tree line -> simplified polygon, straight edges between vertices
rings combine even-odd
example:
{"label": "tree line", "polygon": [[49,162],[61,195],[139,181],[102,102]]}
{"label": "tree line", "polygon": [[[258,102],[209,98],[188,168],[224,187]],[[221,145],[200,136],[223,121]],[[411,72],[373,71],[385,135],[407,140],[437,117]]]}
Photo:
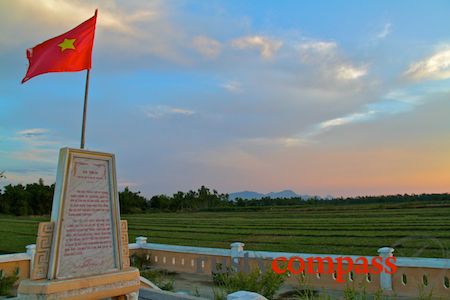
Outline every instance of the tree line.
{"label": "tree line", "polygon": [[[325,199],[317,197],[306,199],[300,197],[288,198],[267,198],[246,200],[239,198],[231,200],[228,194],[223,194],[202,185],[198,190],[185,192],[179,191],[171,196],[163,195],[156,195],[149,199],[141,195],[139,191],[131,191],[127,186],[119,193],[120,211],[125,214],[132,213],[143,213],[153,211],[194,211],[217,210],[230,210],[249,209],[261,207],[280,206],[337,205],[378,203],[378,204],[411,202],[424,203],[443,203],[450,204],[450,197],[449,193],[439,194],[411,194],[380,196],[371,196]],[[0,214],[6,214],[19,216],[34,215],[49,215],[51,212],[53,196],[55,185],[47,185],[40,178],[37,183],[23,185],[21,184],[5,186],[0,192]]]}
{"label": "tree line", "polygon": [[[221,207],[227,206],[231,204],[227,194],[219,194],[216,190],[215,191],[203,186],[196,191],[190,191],[186,193],[178,192],[171,196],[161,195],[153,196],[150,200],[141,195],[139,191],[135,192],[126,187],[123,191],[119,191],[119,200],[121,213],[141,213],[153,210],[173,211],[198,210]],[[51,212],[55,184],[46,185],[42,179],[39,179],[38,183],[27,184],[7,185],[0,192],[0,214],[4,214],[20,216],[35,215],[49,215]]]}

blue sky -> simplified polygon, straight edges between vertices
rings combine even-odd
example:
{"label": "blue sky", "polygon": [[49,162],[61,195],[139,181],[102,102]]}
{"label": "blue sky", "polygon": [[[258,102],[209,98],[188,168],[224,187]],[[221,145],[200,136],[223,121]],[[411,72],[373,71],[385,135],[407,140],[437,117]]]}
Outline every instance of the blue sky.
{"label": "blue sky", "polygon": [[92,16],[95,8],[99,9],[90,87],[87,132],[87,148],[117,154],[119,184],[140,190],[147,196],[197,188],[204,184],[223,192],[254,190],[262,192],[289,189],[302,193],[335,196],[398,193],[448,192],[450,159],[450,123],[448,119],[450,80],[450,2],[443,1],[89,1],[18,0],[0,2],[0,170],[5,170],[7,177],[2,184],[35,182],[41,176],[48,184],[54,181],[59,147],[79,147],[85,72],[45,74],[20,85],[26,69],[25,49],[66,31]]}

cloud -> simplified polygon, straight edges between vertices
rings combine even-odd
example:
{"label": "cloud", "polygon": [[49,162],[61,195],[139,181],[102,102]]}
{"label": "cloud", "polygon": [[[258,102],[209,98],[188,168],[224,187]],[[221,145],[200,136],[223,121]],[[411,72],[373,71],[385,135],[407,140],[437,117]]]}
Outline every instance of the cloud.
{"label": "cloud", "polygon": [[310,41],[299,44],[299,49],[302,61],[306,63],[313,63],[322,61],[324,59],[331,59],[335,57],[337,46],[336,42],[324,41]]}
{"label": "cloud", "polygon": [[238,93],[242,91],[242,87],[240,83],[237,81],[228,81],[221,84],[221,87],[225,89],[230,92],[234,93]]}
{"label": "cloud", "polygon": [[[40,1],[26,0],[19,0],[9,3],[0,1],[0,17],[6,26],[0,26],[0,53],[10,48],[23,47],[24,44],[30,47],[36,43],[60,34],[72,28],[93,15],[96,8],[98,8],[97,28],[95,45],[95,49],[104,48],[114,55],[120,55],[121,59],[127,58],[131,60],[136,54],[153,55],[171,61],[179,63],[187,60],[185,53],[181,49],[186,43],[184,31],[169,14],[175,12],[170,7],[170,3],[158,0],[152,1],[135,1],[131,4],[127,2],[114,2],[99,0],[80,3],[76,1],[62,0],[44,0]],[[125,51],[135,55],[123,55]],[[13,27],[17,30],[9,30]]]}
{"label": "cloud", "polygon": [[305,64],[317,66],[319,67],[320,71],[324,77],[329,77],[330,75],[339,81],[350,81],[358,79],[367,75],[368,73],[368,66],[366,65],[356,66],[343,57],[338,51],[338,44],[332,41],[321,41],[313,40],[303,42],[298,45],[301,61]]}
{"label": "cloud", "polygon": [[[3,143],[0,161],[1,168],[11,173],[14,168],[48,170],[56,166],[57,154],[47,151],[65,144],[78,146],[78,117],[64,117],[54,112],[65,108],[80,109],[78,99],[69,95],[62,103],[57,95],[71,87],[64,76],[78,75],[52,75],[56,81],[43,79],[19,91],[8,81],[19,67],[27,64],[22,49],[70,29],[91,16],[95,7],[99,7],[99,23],[94,51],[96,71],[92,112],[101,112],[104,100],[108,99],[108,118],[101,116],[93,120],[91,131],[92,147],[99,149],[111,149],[122,158],[123,186],[136,182],[145,193],[168,192],[184,187],[191,188],[198,184],[220,183],[228,190],[231,182],[244,186],[253,175],[273,174],[295,178],[290,184],[303,183],[307,169],[295,158],[304,157],[304,151],[318,152],[317,159],[304,159],[313,169],[342,146],[354,154],[360,141],[350,135],[373,137],[368,129],[402,137],[406,130],[396,125],[405,119],[414,119],[415,114],[424,111],[425,106],[410,114],[406,113],[421,104],[420,96],[413,92],[397,90],[399,82],[390,81],[407,56],[390,59],[388,45],[375,37],[385,29],[383,22],[371,29],[370,36],[360,36],[361,29],[350,38],[332,40],[333,32],[326,32],[312,39],[299,37],[297,29],[276,23],[269,31],[261,35],[261,25],[250,21],[256,16],[215,12],[216,5],[204,4],[202,10],[185,3],[157,0],[112,1],[104,0],[82,1],[63,0],[57,1],[45,0],[41,2],[19,0],[0,3],[0,56],[9,58],[2,63],[3,89],[0,113],[8,126],[0,127],[0,139]],[[239,148],[226,159],[216,153],[211,154],[205,165],[197,149],[208,150]],[[32,113],[39,107],[36,97],[46,100],[49,108],[38,115]],[[388,143],[380,133],[373,141],[375,151]],[[184,169],[194,170],[192,176],[172,179],[174,174],[181,174]],[[142,100],[141,95],[150,93],[165,101]],[[187,152],[198,158],[198,163],[182,160]],[[137,148],[151,162],[151,166],[136,155]],[[392,37],[394,28],[387,26],[385,40]],[[124,120],[114,131],[107,130],[118,120]],[[394,50],[399,52],[408,50],[408,45],[404,43]],[[365,47],[366,38],[381,47]],[[424,122],[416,121],[417,126],[429,125],[432,116]],[[140,178],[149,177],[159,180],[142,182]],[[322,172],[331,171],[330,167],[316,167]],[[52,84],[58,87],[50,93],[46,92]],[[117,134],[124,138],[115,144]],[[269,178],[268,183],[284,180]],[[154,140],[141,139],[150,134]],[[267,164],[267,169],[258,168],[262,163]],[[264,181],[258,181],[258,187],[265,186]],[[76,141],[65,142],[71,135]],[[424,58],[432,52],[407,63]],[[318,175],[317,185],[323,183]],[[426,84],[445,84],[439,81]],[[238,173],[243,167],[246,173]],[[283,160],[289,161],[281,167]]]}
{"label": "cloud", "polygon": [[246,139],[242,142],[256,146],[278,146],[289,147],[302,146],[308,143],[309,142],[305,139],[298,137],[274,137],[270,138],[254,138]]}
{"label": "cloud", "polygon": [[56,164],[56,159],[58,156],[58,150],[54,148],[55,149],[45,149],[33,148],[29,148],[24,151],[17,151],[12,153],[12,158],[16,160],[25,161],[31,161],[35,163]]}
{"label": "cloud", "polygon": [[7,180],[1,183],[2,185],[9,183],[13,184],[24,183],[29,183],[36,182],[38,178],[43,178],[48,182],[54,182],[55,170],[58,157],[58,149],[63,145],[52,137],[50,129],[40,128],[32,128],[15,131],[12,135],[5,136],[6,145],[12,150],[0,152],[0,164],[7,175]]}
{"label": "cloud", "polygon": [[255,35],[253,36],[247,36],[235,39],[230,43],[234,48],[241,49],[258,49],[262,57],[267,59],[272,57],[282,46],[283,44],[281,41],[262,36]]}
{"label": "cloud", "polygon": [[31,128],[17,131],[15,135],[9,139],[20,143],[22,149],[11,153],[11,158],[15,160],[24,161],[32,161],[37,163],[54,164],[58,153],[56,146],[61,144],[60,142],[49,136],[51,132],[49,129],[41,128]]}
{"label": "cloud", "polygon": [[195,114],[195,111],[187,109],[162,105],[158,105],[156,106],[146,106],[142,108],[142,110],[146,116],[150,118],[155,119],[161,118],[170,115],[180,115],[189,116]]}
{"label": "cloud", "polygon": [[404,73],[404,77],[408,79],[414,80],[429,79],[439,80],[443,79],[450,78],[450,45],[442,46],[440,50],[436,51],[433,55],[415,63],[411,64],[407,71]]}
{"label": "cloud", "polygon": [[387,37],[391,32],[392,23],[386,23],[385,25],[384,23],[383,29],[375,36],[379,39],[383,39]]}
{"label": "cloud", "polygon": [[310,127],[310,128],[299,134],[289,137],[285,137],[278,139],[273,139],[273,141],[277,141],[281,144],[288,147],[299,146],[303,146],[311,143],[313,138],[337,127],[347,125],[375,120],[381,112],[366,107],[366,110],[362,112],[352,113],[339,117],[323,121]]}
{"label": "cloud", "polygon": [[424,103],[424,98],[431,93],[440,93],[443,91],[438,88],[431,90],[429,88],[422,89],[417,87],[415,88],[394,90],[385,94],[379,101],[367,104],[358,112],[347,114],[343,116],[323,121],[313,126],[307,131],[299,135],[301,139],[308,139],[321,134],[334,128],[347,125],[373,121],[389,115],[395,115],[411,111]]}
{"label": "cloud", "polygon": [[317,132],[314,132],[317,134],[331,129],[335,127],[341,126],[349,124],[362,122],[367,121],[373,119],[377,111],[373,110],[368,110],[368,111],[360,113],[355,113],[349,114],[345,116],[333,119],[328,120],[320,123],[316,126]]}
{"label": "cloud", "polygon": [[208,58],[215,58],[220,54],[222,46],[221,43],[216,40],[209,38],[205,36],[195,36],[193,40],[193,44],[195,49],[202,55]]}
{"label": "cloud", "polygon": [[48,129],[38,128],[34,128],[30,129],[25,129],[17,132],[18,135],[21,136],[28,138],[39,136],[41,136],[49,132],[49,130]]}
{"label": "cloud", "polygon": [[68,24],[72,23],[76,24],[80,23],[93,15],[95,10],[99,6],[103,6],[99,9],[97,26],[101,28],[111,29],[111,30],[127,34],[136,33],[131,23],[145,19],[149,19],[158,15],[158,11],[144,8],[142,10],[125,14],[118,9],[115,5],[103,5],[97,2],[85,3],[87,5],[80,5],[73,1],[61,0],[43,0],[38,2],[30,0],[16,0],[13,6],[5,7],[3,11],[9,13],[8,18],[22,18],[28,14],[32,13],[35,21],[43,22],[42,26],[57,24]]}
{"label": "cloud", "polygon": [[[11,140],[18,141],[22,142],[27,148],[53,147],[56,145],[60,144],[60,142],[48,136],[51,134],[50,129],[40,128],[32,128],[28,129],[20,130],[16,132],[15,136],[11,137]],[[25,157],[25,154],[20,156]]]}
{"label": "cloud", "polygon": [[368,71],[366,66],[361,67],[357,67],[350,65],[339,65],[341,66],[337,66],[335,72],[336,72],[336,76],[338,79],[347,80],[353,80],[357,79],[366,75]]}

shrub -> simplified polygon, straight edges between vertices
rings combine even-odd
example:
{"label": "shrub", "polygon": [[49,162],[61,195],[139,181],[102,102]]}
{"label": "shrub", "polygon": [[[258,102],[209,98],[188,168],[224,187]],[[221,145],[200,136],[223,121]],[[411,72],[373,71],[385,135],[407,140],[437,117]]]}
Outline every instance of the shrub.
{"label": "shrub", "polygon": [[146,254],[140,255],[134,254],[130,256],[130,262],[131,266],[138,268],[140,270],[144,270],[150,268],[151,264],[150,256],[149,254],[145,255]]}
{"label": "shrub", "polygon": [[[249,272],[242,272],[234,271],[232,268],[228,267],[221,273],[218,272],[212,273],[213,281],[216,285],[224,289],[228,293],[232,293],[240,290],[244,290],[258,293],[271,300],[275,294],[284,282],[287,276],[286,274],[277,274],[272,269],[268,269],[266,272],[262,272],[258,267]],[[217,265],[215,269],[221,270],[222,265]]]}
{"label": "shrub", "polygon": [[150,269],[151,265],[150,254],[144,254],[140,255],[136,254],[130,255],[130,264],[134,267],[138,268],[140,271],[140,275],[145,278],[151,281],[163,290],[172,291],[174,290],[174,281],[173,277],[175,273],[164,270],[156,270]]}
{"label": "shrub", "polygon": [[309,300],[327,298],[321,297],[317,297],[318,293],[309,286],[308,279],[304,274],[300,274],[298,278],[298,282],[299,286],[295,292],[296,296],[296,299]]}
{"label": "shrub", "polygon": [[224,289],[218,288],[220,289],[214,288],[212,289],[213,293],[214,300],[226,300],[227,298],[227,294],[222,290]]}
{"label": "shrub", "polygon": [[347,285],[345,289],[344,290],[344,295],[343,295],[345,300],[363,300],[367,299],[367,294],[364,286],[361,287],[360,290],[355,289],[355,286],[353,285]]}
{"label": "shrub", "polygon": [[19,269],[17,268],[14,273],[10,276],[6,275],[3,270],[0,270],[0,296],[7,296],[11,295],[11,290],[14,284],[18,279]]}
{"label": "shrub", "polygon": [[163,290],[172,291],[174,290],[174,281],[173,277],[174,273],[169,272],[166,270],[145,270],[140,272],[140,275],[156,284],[157,286]]}

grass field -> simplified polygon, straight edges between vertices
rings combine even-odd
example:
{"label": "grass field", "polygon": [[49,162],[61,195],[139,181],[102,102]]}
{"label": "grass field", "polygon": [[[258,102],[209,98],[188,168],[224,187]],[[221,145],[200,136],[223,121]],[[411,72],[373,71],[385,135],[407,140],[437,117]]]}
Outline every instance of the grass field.
{"label": "grass field", "polygon": [[[130,242],[134,242],[136,236],[148,236],[148,242],[183,245],[228,248],[231,242],[239,241],[245,243],[245,249],[292,252],[369,255],[376,255],[378,247],[387,246],[394,246],[397,256],[449,257],[447,250],[450,246],[450,204],[430,204],[405,203],[388,205],[334,205],[295,207],[274,207],[251,211],[176,213],[152,213],[137,215],[125,215],[121,217],[128,220]],[[35,243],[38,222],[47,221],[49,217],[24,217],[0,216],[0,253],[25,252],[25,245]]]}

